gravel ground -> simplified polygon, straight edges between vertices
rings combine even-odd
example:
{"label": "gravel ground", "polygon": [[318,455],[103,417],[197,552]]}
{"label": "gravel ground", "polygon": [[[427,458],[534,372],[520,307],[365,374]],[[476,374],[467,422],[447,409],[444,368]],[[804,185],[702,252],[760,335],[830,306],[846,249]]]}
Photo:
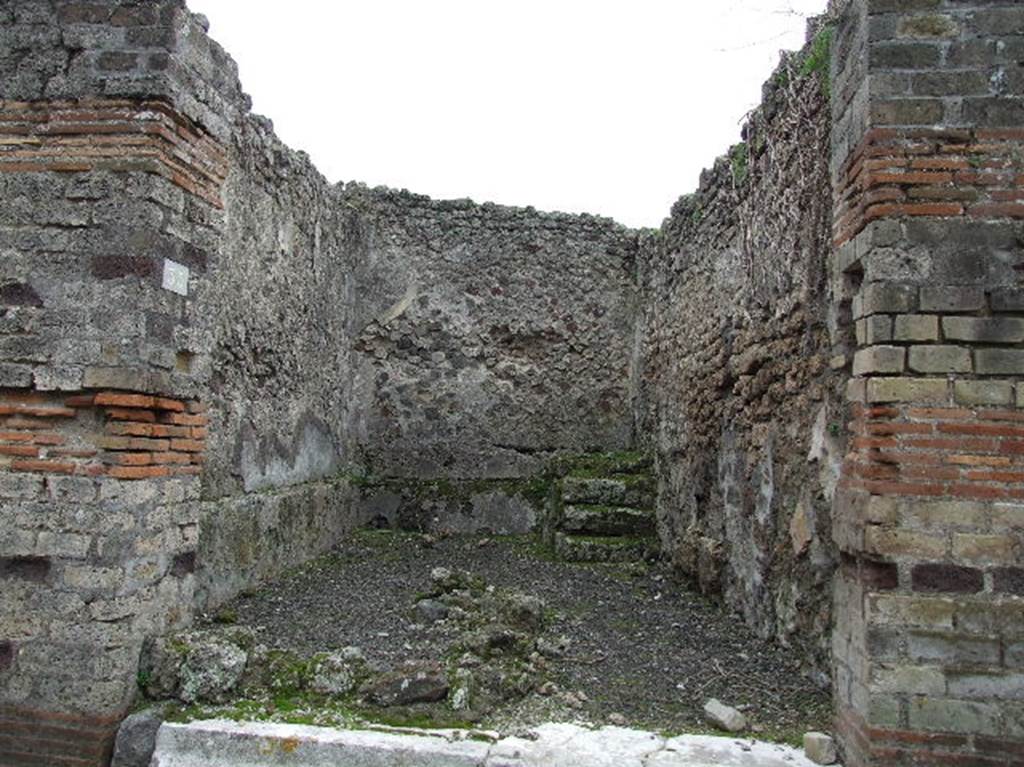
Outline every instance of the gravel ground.
{"label": "gravel ground", "polygon": [[564,718],[602,723],[610,721],[671,732],[692,732],[705,730],[700,710],[711,696],[745,711],[756,733],[789,741],[810,729],[829,729],[830,696],[802,672],[798,656],[756,637],[740,620],[691,592],[663,565],[617,567],[557,563],[540,556],[533,542],[523,539],[451,538],[437,541],[411,534],[369,531],[357,534],[329,554],[226,606],[219,614],[254,628],[265,644],[306,654],[353,645],[361,647],[370,660],[389,667],[403,660],[440,658],[455,629],[447,622],[419,624],[412,608],[418,596],[430,588],[430,569],[440,566],[467,570],[493,585],[535,595],[545,600],[551,616],[547,636],[568,636],[572,641],[566,657],[552,662],[552,677],[562,694],[547,697],[533,696],[489,725],[501,727]]}

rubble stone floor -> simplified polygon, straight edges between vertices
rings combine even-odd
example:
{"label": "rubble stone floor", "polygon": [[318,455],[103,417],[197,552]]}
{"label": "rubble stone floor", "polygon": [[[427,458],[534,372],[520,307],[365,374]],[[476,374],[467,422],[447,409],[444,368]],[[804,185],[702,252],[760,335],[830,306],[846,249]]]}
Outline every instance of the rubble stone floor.
{"label": "rubble stone floor", "polygon": [[386,667],[411,659],[437,659],[454,629],[448,621],[431,622],[415,612],[416,598],[429,588],[431,570],[436,567],[465,569],[491,584],[540,597],[547,604],[548,636],[567,636],[571,641],[563,657],[549,659],[551,686],[474,725],[506,733],[552,720],[623,725],[667,734],[712,732],[700,713],[706,700],[713,697],[743,710],[752,725],[746,736],[797,744],[804,731],[830,729],[830,698],[816,671],[802,667],[798,654],[756,637],[738,618],[691,591],[666,565],[584,565],[551,561],[532,538],[452,537],[438,540],[426,535],[363,530],[325,556],[223,607],[211,620],[236,623],[255,629],[261,643],[305,654],[355,645],[361,647],[370,661]]}

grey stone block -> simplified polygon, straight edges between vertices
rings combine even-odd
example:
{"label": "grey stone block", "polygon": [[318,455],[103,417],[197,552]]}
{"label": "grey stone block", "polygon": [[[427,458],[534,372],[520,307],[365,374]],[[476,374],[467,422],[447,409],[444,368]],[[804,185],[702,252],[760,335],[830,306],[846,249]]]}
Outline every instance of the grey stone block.
{"label": "grey stone block", "polygon": [[862,320],[858,321],[858,328],[863,327],[863,337],[858,337],[859,343],[869,346],[889,342],[893,340],[893,322],[891,317],[887,315],[872,315]]}
{"label": "grey stone block", "polygon": [[17,388],[28,387],[32,385],[33,375],[33,367],[26,365],[6,363],[0,363],[0,387],[8,387]]}
{"label": "grey stone block", "polygon": [[41,497],[44,491],[44,478],[41,476],[25,474],[14,474],[6,472],[0,472],[0,499],[17,500],[31,500]]}
{"label": "grey stone block", "polygon": [[873,282],[865,285],[860,295],[859,312],[857,317],[881,314],[909,313],[916,309],[916,290],[913,286],[886,282]]}
{"label": "grey stone block", "polygon": [[893,340],[900,341],[933,341],[938,339],[939,322],[936,315],[911,314],[897,316],[894,321]]}
{"label": "grey stone block", "polygon": [[905,348],[893,346],[872,346],[855,352],[853,367],[853,376],[859,376],[872,374],[899,373],[903,371],[906,353]]}
{"label": "grey stone block", "polygon": [[835,741],[828,735],[818,732],[808,732],[803,737],[804,754],[812,763],[820,765],[831,765],[836,763],[838,756]]}
{"label": "grey stone block", "polygon": [[75,391],[82,388],[83,378],[83,369],[77,366],[60,365],[62,366],[50,366],[34,369],[34,378],[35,388],[41,391],[51,391],[55,390],[68,391]]}
{"label": "grey stone block", "polygon": [[977,380],[973,381],[954,381],[954,399],[957,403],[967,405],[1011,405],[1014,400],[1014,387],[1011,381],[994,381]]}
{"label": "grey stone block", "polygon": [[927,697],[920,696],[911,699],[909,710],[909,725],[916,729],[957,733],[994,734],[998,732],[999,707],[974,701],[952,700],[931,696]]}
{"label": "grey stone block", "polygon": [[981,375],[1015,375],[1024,374],[1024,350],[1004,348],[993,348],[991,349],[979,349],[975,351],[975,372]]}
{"label": "grey stone block", "polygon": [[942,323],[943,331],[947,340],[977,343],[1018,343],[1024,340],[1024,319],[1012,317],[995,317],[987,318],[965,317],[944,317]]}
{"label": "grey stone block", "polygon": [[966,347],[947,345],[923,345],[911,347],[909,351],[908,366],[910,370],[920,373],[955,373],[970,372],[972,368],[971,351]]}
{"label": "grey stone block", "polygon": [[129,715],[121,724],[117,733],[111,767],[149,767],[152,756],[155,749],[158,731],[164,720],[164,714],[156,709],[148,709]]}
{"label": "grey stone block", "polygon": [[911,76],[911,89],[914,94],[920,96],[948,96],[983,95],[989,93],[992,84],[984,72],[973,71],[951,72],[937,71],[917,73]]}
{"label": "grey stone block", "polygon": [[991,296],[992,310],[996,312],[1011,312],[1024,311],[1024,289],[1017,287],[1003,287],[993,291]]}
{"label": "grey stone block", "polygon": [[871,44],[869,52],[869,64],[872,70],[899,69],[928,69],[935,68],[939,65],[941,57],[941,48],[937,44],[929,42],[884,42]]}
{"label": "grey stone block", "polygon": [[897,26],[899,36],[905,38],[932,39],[940,39],[956,37],[960,31],[960,25],[957,17],[942,13],[928,13],[911,14],[905,13],[899,17]]}
{"label": "grey stone block", "polygon": [[935,404],[941,404],[947,401],[949,394],[948,382],[944,379],[932,378],[915,378],[894,377],[890,378],[874,378],[867,382],[866,398],[868,402],[878,403],[891,402],[909,402]]}
{"label": "grey stone block", "polygon": [[192,767],[198,763],[233,767],[266,764],[283,758],[310,767],[344,764],[354,767],[385,767],[398,764],[414,767],[637,767],[720,767],[813,767],[813,763],[793,747],[736,738],[686,735],[667,739],[655,733],[612,726],[592,729],[572,724],[543,724],[516,736],[498,737],[491,733],[444,730],[415,730],[401,734],[387,729],[348,730],[264,723],[237,723],[215,720],[184,725],[167,723],[160,728],[154,762],[162,767]]}
{"label": "grey stone block", "polygon": [[969,16],[969,26],[974,33],[983,36],[1003,36],[1010,30],[1019,30],[1024,28],[1024,9],[1018,6],[1012,7],[1005,6],[1001,7],[985,7],[984,4]]}
{"label": "grey stone block", "polygon": [[920,305],[921,311],[943,312],[962,312],[977,311],[985,308],[985,292],[980,288],[956,286],[927,286],[920,289]]}
{"label": "grey stone block", "polygon": [[962,107],[964,119],[971,124],[987,127],[996,127],[1013,126],[1024,123],[1024,101],[1018,98],[994,97],[980,97],[964,98]]}
{"label": "grey stone block", "polygon": [[871,115],[872,123],[876,125],[933,125],[942,121],[945,113],[945,105],[941,100],[933,99],[913,98],[915,99],[892,99],[872,102],[871,109]]}
{"label": "grey stone block", "polygon": [[703,707],[705,717],[712,725],[731,732],[739,732],[745,730],[748,724],[745,716],[735,708],[728,706],[715,699],[709,699]]}

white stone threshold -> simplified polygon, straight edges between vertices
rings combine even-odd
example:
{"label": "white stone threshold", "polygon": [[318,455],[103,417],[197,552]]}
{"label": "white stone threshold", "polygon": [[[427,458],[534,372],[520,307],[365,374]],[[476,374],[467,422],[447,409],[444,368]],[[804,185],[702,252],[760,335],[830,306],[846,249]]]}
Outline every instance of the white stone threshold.
{"label": "white stone threshold", "polygon": [[185,724],[166,723],[161,726],[151,767],[626,767],[815,767],[800,751],[786,746],[730,737],[682,736],[667,739],[653,733],[617,727],[592,729],[570,724],[547,724],[530,729],[526,737],[498,737],[492,733],[451,730],[405,730],[387,729],[345,730],[312,726],[208,720]]}

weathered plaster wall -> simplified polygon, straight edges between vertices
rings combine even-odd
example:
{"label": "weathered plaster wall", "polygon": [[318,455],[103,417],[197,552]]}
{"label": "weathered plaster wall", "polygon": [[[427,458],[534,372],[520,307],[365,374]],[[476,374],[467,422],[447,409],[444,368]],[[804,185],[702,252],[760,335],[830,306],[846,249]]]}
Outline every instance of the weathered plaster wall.
{"label": "weathered plaster wall", "polygon": [[311,556],[357,524],[346,476],[356,457],[352,391],[353,251],[346,239],[346,225],[332,188],[304,157],[281,144],[266,120],[241,113],[228,152],[230,170],[222,190],[224,205],[222,236],[207,276],[197,284],[190,334],[208,351],[205,390],[211,409],[210,437],[203,477],[203,524],[200,539],[200,598],[214,603]]}
{"label": "weathered plaster wall", "polygon": [[842,383],[829,330],[832,298],[827,279],[830,243],[827,82],[820,71],[827,63],[827,47],[820,42],[786,59],[764,89],[764,102],[744,128],[744,141],[703,174],[698,192],[680,199],[662,228],[646,239],[642,251],[645,319],[640,417],[657,455],[659,528],[665,551],[708,594],[719,594],[764,635],[805,647],[819,671],[825,667],[831,614],[829,584],[835,561],[830,532],[830,507],[842,454]]}

